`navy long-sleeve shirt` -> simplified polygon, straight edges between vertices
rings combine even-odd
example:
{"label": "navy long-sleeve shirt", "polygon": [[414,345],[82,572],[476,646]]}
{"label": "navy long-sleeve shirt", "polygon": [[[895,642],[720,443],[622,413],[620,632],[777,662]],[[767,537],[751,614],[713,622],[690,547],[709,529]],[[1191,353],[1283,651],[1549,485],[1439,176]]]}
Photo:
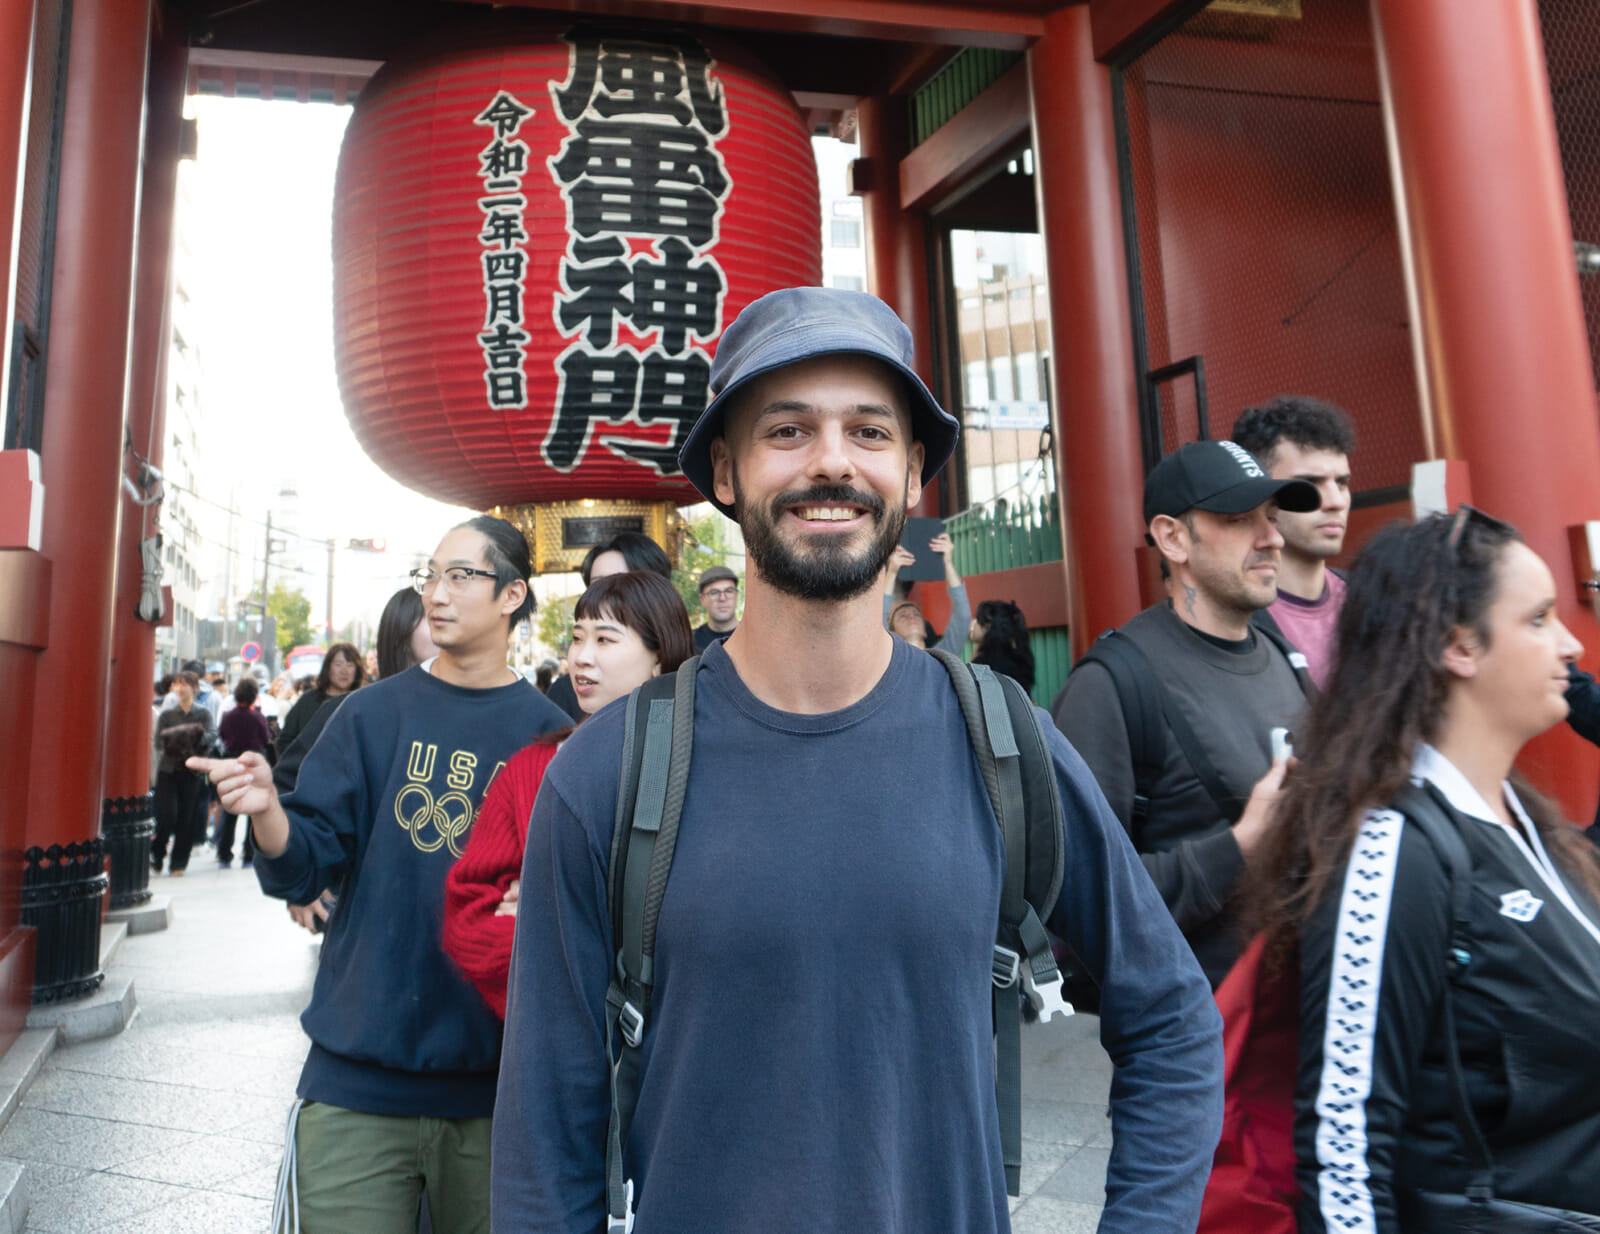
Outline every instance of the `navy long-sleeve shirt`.
{"label": "navy long-sleeve shirt", "polygon": [[[874,1230],[878,1234],[995,1234],[1009,1229],[994,1086],[990,975],[1004,862],[1003,845],[945,668],[897,641],[887,673],[863,700],[837,713],[795,716],[766,707],[745,688],[720,644],[706,651],[697,682],[694,752],[676,854],[660,917],[651,1021],[627,1158],[637,1197],[637,1234]],[[604,1050],[604,998],[614,953],[605,904],[624,710],[613,705],[581,727],[551,764],[534,809],[524,863],[494,1137],[493,1212],[496,1232],[593,1233],[603,1227],[608,1078]],[[1051,923],[1105,984],[1101,1036],[1116,1065],[1104,1231],[1192,1231],[1221,1122],[1221,1023],[1204,977],[1084,763],[1047,724],[1067,821],[1065,886]]]}
{"label": "navy long-sleeve shirt", "polygon": [[301,766],[297,787],[281,801],[290,822],[289,846],[275,859],[258,853],[255,868],[264,892],[294,903],[306,903],[343,877],[338,911],[330,919],[311,1000],[301,1022],[313,1044],[297,1090],[301,1097],[369,1113],[401,1116],[482,1117],[491,1114],[500,1042],[500,1020],[443,952],[440,939],[446,875],[465,845],[483,795],[500,766],[538,734],[567,726],[566,716],[526,681],[479,690],[453,686],[416,667],[353,693],[341,704]]}

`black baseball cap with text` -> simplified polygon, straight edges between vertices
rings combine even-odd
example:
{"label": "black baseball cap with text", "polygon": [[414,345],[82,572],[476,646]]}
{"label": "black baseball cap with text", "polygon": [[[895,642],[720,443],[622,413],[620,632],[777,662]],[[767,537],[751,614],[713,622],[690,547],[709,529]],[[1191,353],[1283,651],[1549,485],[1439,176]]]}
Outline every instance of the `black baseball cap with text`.
{"label": "black baseball cap with text", "polygon": [[1179,516],[1192,509],[1232,515],[1253,510],[1269,501],[1275,501],[1280,509],[1291,512],[1311,512],[1320,508],[1321,498],[1316,487],[1304,480],[1271,478],[1250,453],[1232,441],[1203,441],[1186,444],[1162,459],[1146,478],[1143,506],[1145,524],[1158,515]]}

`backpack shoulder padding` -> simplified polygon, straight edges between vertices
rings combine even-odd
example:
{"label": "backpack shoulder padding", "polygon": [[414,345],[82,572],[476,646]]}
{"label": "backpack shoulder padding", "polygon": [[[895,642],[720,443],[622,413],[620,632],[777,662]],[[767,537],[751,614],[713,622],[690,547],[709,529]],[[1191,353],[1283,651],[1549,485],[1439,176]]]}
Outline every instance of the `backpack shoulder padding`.
{"label": "backpack shoulder padding", "polygon": [[[987,674],[998,689],[998,700],[991,690],[989,702],[998,701],[1020,765],[1025,822],[1027,827],[1024,896],[1042,921],[1050,915],[1060,894],[1064,868],[1061,804],[1051,754],[1034,705],[1021,684],[1001,673]],[[974,670],[952,653],[936,649],[930,652],[945,666],[958,700],[988,794],[999,818],[1000,787],[996,759],[996,726]]]}
{"label": "backpack shoulder padding", "polygon": [[1133,641],[1114,628],[1102,633],[1080,659],[1074,671],[1087,663],[1096,663],[1108,673],[1118,698],[1129,743],[1135,788],[1134,825],[1136,836],[1148,810],[1149,793],[1160,775],[1166,759],[1166,737],[1165,712],[1159,680],[1149,659]]}

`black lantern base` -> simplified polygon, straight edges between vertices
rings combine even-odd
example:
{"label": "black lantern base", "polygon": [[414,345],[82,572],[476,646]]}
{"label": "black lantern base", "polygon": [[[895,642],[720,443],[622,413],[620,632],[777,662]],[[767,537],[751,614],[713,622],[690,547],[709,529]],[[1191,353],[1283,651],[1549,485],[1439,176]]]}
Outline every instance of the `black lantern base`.
{"label": "black lantern base", "polygon": [[109,907],[114,910],[132,907],[149,901],[153,895],[149,885],[151,848],[155,830],[153,793],[140,796],[108,799],[104,802],[102,820],[102,838],[110,867],[110,892]]}
{"label": "black lantern base", "polygon": [[74,999],[97,990],[105,978],[99,966],[101,913],[100,900],[110,881],[104,871],[105,846],[99,837],[88,841],[44,848],[32,847],[26,850],[21,893],[21,922],[37,930],[33,1003],[39,1005]]}

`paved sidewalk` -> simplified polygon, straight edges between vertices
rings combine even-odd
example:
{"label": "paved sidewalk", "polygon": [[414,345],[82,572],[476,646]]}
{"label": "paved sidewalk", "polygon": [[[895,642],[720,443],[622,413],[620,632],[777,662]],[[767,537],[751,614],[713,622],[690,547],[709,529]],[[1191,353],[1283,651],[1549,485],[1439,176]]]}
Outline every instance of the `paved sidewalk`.
{"label": "paved sidewalk", "polygon": [[[134,977],[139,1014],[117,1038],[56,1048],[0,1138],[0,1156],[26,1163],[32,1197],[26,1231],[41,1234],[253,1234],[267,1229],[286,1116],[307,1044],[297,1020],[309,996],[319,943],[290,922],[282,905],[261,895],[251,870],[217,870],[202,850],[184,879],[153,878],[154,890],[174,898],[171,929],[126,939],[111,968]],[[1015,1234],[1088,1234],[1098,1221],[1110,1135],[1105,1103],[1111,1067],[1095,1039],[1096,1020],[1083,1016],[1024,1031],[1024,1198],[1013,1204]]]}
{"label": "paved sidewalk", "polygon": [[111,967],[134,978],[139,1011],[120,1036],[55,1049],[0,1139],[0,1155],[26,1162],[32,1196],[26,1232],[75,1234],[103,1230],[173,1234],[266,1231],[286,1116],[307,1044],[296,1018],[307,1000],[317,956],[315,940],[290,922],[282,905],[262,897],[251,870],[219,870],[202,848],[185,878],[154,877],[153,889],[174,898],[173,925],[166,931],[127,938]]}

